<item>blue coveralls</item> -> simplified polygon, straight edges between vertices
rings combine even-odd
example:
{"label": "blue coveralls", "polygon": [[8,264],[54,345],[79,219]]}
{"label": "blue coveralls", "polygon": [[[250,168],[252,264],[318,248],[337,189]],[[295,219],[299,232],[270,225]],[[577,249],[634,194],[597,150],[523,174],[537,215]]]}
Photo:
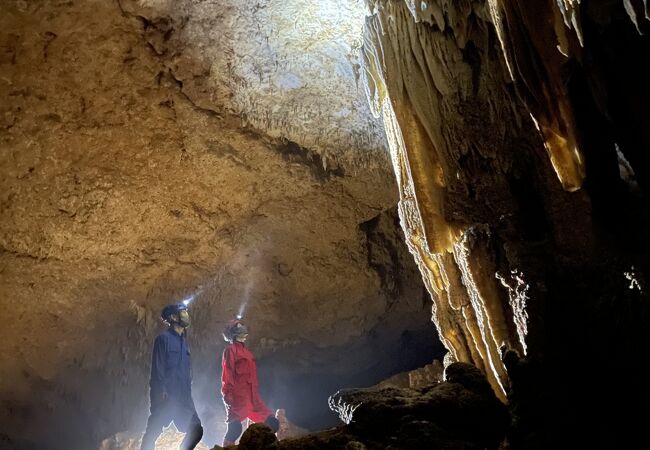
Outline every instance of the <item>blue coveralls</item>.
{"label": "blue coveralls", "polygon": [[[203,432],[191,394],[192,374],[190,360],[190,351],[185,336],[177,333],[171,327],[156,338],[153,349],[150,384],[150,415],[147,423],[147,427],[142,441],[141,450],[153,450],[155,442],[164,427],[169,425],[173,421],[177,429],[186,433],[181,449],[193,449],[200,440]],[[167,398],[163,401],[163,392],[167,392]]]}

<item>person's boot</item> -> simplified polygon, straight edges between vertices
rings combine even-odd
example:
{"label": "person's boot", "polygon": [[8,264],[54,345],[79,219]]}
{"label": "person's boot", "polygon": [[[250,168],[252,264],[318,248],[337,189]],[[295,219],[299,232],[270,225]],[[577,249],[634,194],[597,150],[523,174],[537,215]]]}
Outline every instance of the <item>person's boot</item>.
{"label": "person's boot", "polygon": [[223,439],[223,447],[231,446],[235,445],[235,441],[241,436],[243,430],[242,423],[236,420],[227,423],[227,428],[226,433]]}
{"label": "person's boot", "polygon": [[152,423],[151,418],[148,422],[147,427],[143,436],[141,443],[140,450],[154,450],[156,441],[162,431],[162,427],[158,428],[157,426]]}
{"label": "person's boot", "polygon": [[154,450],[155,448],[155,442],[158,436],[154,436],[153,433],[145,433],[141,442],[140,450]]}
{"label": "person's boot", "polygon": [[184,438],[181,444],[181,450],[193,450],[200,441],[203,435],[203,429],[200,424],[196,424],[186,433]]}

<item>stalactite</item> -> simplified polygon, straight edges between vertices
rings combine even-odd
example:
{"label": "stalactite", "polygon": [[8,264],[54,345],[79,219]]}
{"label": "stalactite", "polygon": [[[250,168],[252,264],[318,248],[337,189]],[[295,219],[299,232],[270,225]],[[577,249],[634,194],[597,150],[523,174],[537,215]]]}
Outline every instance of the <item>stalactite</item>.
{"label": "stalactite", "polygon": [[518,338],[521,345],[522,352],[526,355],[527,349],[526,337],[528,332],[528,314],[527,307],[529,286],[525,281],[522,273],[516,269],[512,269],[508,278],[497,272],[496,276],[502,285],[508,289],[509,301],[517,331]]}
{"label": "stalactite", "polygon": [[[583,150],[576,134],[575,118],[561,70],[568,54],[579,54],[582,36],[577,10],[580,1],[561,0],[554,6],[549,0],[535,0],[524,5],[508,0],[489,0],[490,10],[510,73],[537,126],[543,137],[548,154],[556,173],[564,188],[570,192],[581,188],[585,175],[585,166]],[[566,33],[564,26],[574,27],[576,35],[572,37]],[[558,20],[563,20],[566,25],[558,25]],[[548,42],[556,43],[552,47]]]}
{"label": "stalactite", "polygon": [[[383,116],[400,194],[400,215],[409,246],[433,299],[433,319],[452,360],[472,362],[484,372],[498,396],[517,385],[515,373],[507,373],[502,362],[504,348],[514,350],[528,362],[552,368],[569,367],[566,384],[556,380],[556,385],[591,399],[591,388],[582,386],[582,373],[590,358],[574,362],[574,347],[549,348],[547,340],[564,347],[568,341],[585,351],[580,330],[568,338],[577,322],[600,307],[585,303],[568,312],[575,299],[564,294],[574,275],[585,280],[597,273],[608,279],[607,270],[590,261],[594,252],[611,252],[613,261],[628,250],[619,250],[620,242],[644,241],[641,234],[633,234],[644,215],[624,211],[625,207],[645,200],[626,198],[621,187],[621,175],[637,195],[648,186],[647,77],[648,0],[585,2],[577,0],[512,0],[458,1],[368,0],[372,15],[367,19],[363,52],[364,78],[373,113]],[[590,290],[579,284],[569,288],[577,297]],[[633,185],[617,168],[622,161],[623,173],[636,174]],[[635,250],[634,258],[645,262],[643,251]],[[628,226],[634,237],[618,236]],[[600,412],[584,411],[592,419],[599,419]],[[529,391],[531,406],[541,398]],[[564,328],[554,334],[547,329],[559,324]],[[519,391],[529,389],[519,376]]]}
{"label": "stalactite", "polygon": [[[575,191],[581,187],[585,176],[585,149],[577,134],[574,108],[569,97],[565,67],[570,59],[581,60],[585,41],[581,19],[581,0],[533,0],[524,4],[510,0],[489,0],[489,8],[510,73],[533,118],[544,138],[547,151],[557,175],[566,191]],[[647,0],[623,0],[625,10],[638,31],[642,34],[641,20],[650,19]]]}
{"label": "stalactite", "polygon": [[467,289],[473,310],[477,316],[477,321],[483,346],[485,347],[486,363],[498,382],[505,396],[505,387],[507,383],[507,376],[501,361],[500,346],[512,343],[511,328],[508,324],[504,311],[504,293],[495,282],[495,275],[496,269],[490,249],[486,245],[489,240],[489,232],[485,230],[470,229],[464,234],[462,239],[454,246],[454,258],[461,271],[463,284]]}
{"label": "stalactite", "polygon": [[[508,378],[500,356],[501,346],[524,352],[510,308],[507,292],[495,276],[497,270],[488,253],[489,227],[475,224],[455,208],[475,204],[480,200],[471,193],[474,173],[481,165],[472,163],[473,158],[493,164],[496,171],[507,171],[512,165],[513,154],[506,152],[499,156],[500,146],[512,149],[512,134],[503,124],[517,124],[531,135],[536,135],[531,121],[521,122],[522,110],[512,106],[512,102],[501,86],[508,78],[499,58],[489,53],[491,25],[484,20],[487,15],[483,4],[467,1],[451,2],[441,1],[428,2],[374,1],[369,5],[375,14],[368,19],[365,32],[363,77],[373,112],[383,117],[400,194],[399,212],[409,247],[421,270],[426,285],[434,300],[433,318],[442,339],[454,360],[472,362],[485,372],[497,395],[504,400]],[[511,195],[503,185],[495,188],[493,202],[507,204]],[[479,123],[490,123],[493,130],[466,134],[474,116]],[[493,135],[493,141],[486,140],[486,134]]]}

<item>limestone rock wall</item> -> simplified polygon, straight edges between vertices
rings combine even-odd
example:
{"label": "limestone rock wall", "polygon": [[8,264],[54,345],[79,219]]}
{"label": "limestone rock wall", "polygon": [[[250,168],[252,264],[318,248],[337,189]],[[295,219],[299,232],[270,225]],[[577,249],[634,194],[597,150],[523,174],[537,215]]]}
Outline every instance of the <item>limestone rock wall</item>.
{"label": "limestone rock wall", "polygon": [[[221,84],[223,73],[202,76],[206,57],[216,67],[229,61],[248,74],[254,54],[241,61],[230,50],[246,36],[264,41],[266,35],[244,29],[230,34],[224,29],[242,19],[241,4],[197,2],[37,1],[11,0],[0,4],[0,298],[5,336],[0,357],[0,435],[14,447],[87,449],[119,431],[141,432],[148,410],[147,387],[150,352],[154,336],[163,329],[158,316],[163,305],[193,296],[191,339],[195,378],[194,394],[210,443],[216,442],[223,411],[218,389],[222,326],[242,309],[251,327],[251,345],[260,360],[265,394],[275,407],[284,406],[309,390],[303,382],[327,366],[353,380],[373,383],[432,351],[435,344],[427,299],[391,211],[397,201],[387,153],[381,151],[381,138],[357,126],[372,127],[358,110],[337,135],[320,126],[342,106],[321,104],[320,114],[300,126],[305,115],[275,112],[245,102],[257,96]],[[350,111],[366,102],[347,75],[334,81]],[[296,119],[296,127],[254,128],[268,115]],[[272,361],[289,361],[303,376],[298,380],[277,376]],[[341,155],[340,161],[329,160],[316,142]],[[385,360],[405,348],[411,359]],[[160,4],[182,12],[160,13]],[[416,340],[400,338],[406,328]],[[355,161],[345,155],[356,150],[360,156]],[[363,346],[373,341],[382,352]],[[356,353],[341,352],[352,343]],[[354,137],[366,135],[365,147]],[[302,136],[303,130],[314,130],[314,136]]]}

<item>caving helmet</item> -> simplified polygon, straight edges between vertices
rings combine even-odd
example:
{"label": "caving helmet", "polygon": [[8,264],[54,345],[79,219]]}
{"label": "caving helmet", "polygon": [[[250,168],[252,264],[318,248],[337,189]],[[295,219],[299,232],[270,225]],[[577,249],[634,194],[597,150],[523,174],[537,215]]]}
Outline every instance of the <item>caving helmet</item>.
{"label": "caving helmet", "polygon": [[224,329],[223,334],[225,340],[230,343],[234,342],[238,336],[243,336],[248,335],[248,328],[238,319],[234,319],[229,321]]}
{"label": "caving helmet", "polygon": [[[181,303],[171,304],[164,307],[161,313],[161,319],[168,324],[172,324],[171,316],[175,314],[180,316],[181,311],[186,311],[187,307],[184,303],[180,302]],[[185,323],[183,321],[179,321],[179,325],[184,327],[189,326],[189,322]]]}

